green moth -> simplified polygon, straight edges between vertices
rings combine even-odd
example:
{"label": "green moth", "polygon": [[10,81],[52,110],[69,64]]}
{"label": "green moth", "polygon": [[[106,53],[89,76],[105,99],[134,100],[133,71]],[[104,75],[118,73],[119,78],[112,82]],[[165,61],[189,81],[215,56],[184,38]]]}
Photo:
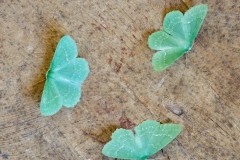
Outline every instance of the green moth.
{"label": "green moth", "polygon": [[106,144],[102,150],[103,154],[109,157],[123,159],[131,159],[144,160],[148,158],[163,148],[173,140],[182,130],[183,126],[178,124],[160,124],[159,122],[152,120],[147,120],[142,123],[133,129],[135,131],[123,129],[117,129],[112,135],[112,140]]}
{"label": "green moth", "polygon": [[76,44],[74,40],[70,36],[64,35],[60,40],[58,44],[52,61],[49,69],[46,74],[46,80],[40,104],[40,111],[43,116],[49,116],[54,114],[58,112],[61,108],[63,106],[70,108],[77,104],[81,96],[81,86],[83,82],[87,77],[89,73],[89,68],[88,63],[85,59],[81,58],[77,58],[78,52]]}
{"label": "green moth", "polygon": [[187,11],[184,15],[179,11],[173,11],[167,14],[164,19],[163,24],[163,29],[150,35],[148,41],[148,45],[151,49],[156,50],[161,50],[154,54],[152,60],[152,64],[155,71],[161,71],[165,69],[174,63],[178,59],[184,55],[187,51],[191,50],[194,41],[197,36],[200,29],[207,13],[208,9],[207,5],[201,4],[193,7]]}

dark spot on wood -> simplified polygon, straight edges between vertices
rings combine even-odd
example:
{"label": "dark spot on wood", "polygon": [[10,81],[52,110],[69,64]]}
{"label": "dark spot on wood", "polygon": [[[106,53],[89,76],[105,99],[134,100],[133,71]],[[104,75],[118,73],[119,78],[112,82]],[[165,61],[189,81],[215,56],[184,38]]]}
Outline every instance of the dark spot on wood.
{"label": "dark spot on wood", "polygon": [[99,99],[101,100],[97,101],[97,106],[101,106],[100,107],[96,107],[95,110],[99,115],[107,114],[111,114],[115,110],[116,106],[114,106],[114,104],[111,100],[105,99]]}
{"label": "dark spot on wood", "polygon": [[125,114],[123,114],[119,119],[120,125],[122,128],[127,129],[133,129],[136,125],[127,118]]}
{"label": "dark spot on wood", "polygon": [[95,140],[103,144],[104,144],[111,140],[111,136],[114,131],[118,128],[119,128],[119,126],[113,125],[109,125],[107,126],[102,128],[98,130],[92,131],[83,131],[85,135],[89,136]]}
{"label": "dark spot on wood", "polygon": [[173,123],[173,121],[169,118],[165,118],[167,119],[161,120],[162,125],[163,124],[168,123]]}
{"label": "dark spot on wood", "polygon": [[100,31],[102,30],[100,26],[97,26],[96,29]]}
{"label": "dark spot on wood", "polygon": [[122,63],[119,63],[115,62],[114,70],[117,74],[119,72],[122,66]]}
{"label": "dark spot on wood", "polygon": [[79,25],[78,29],[80,29],[84,26],[82,25],[83,24]]}
{"label": "dark spot on wood", "polygon": [[229,121],[227,124],[231,129],[233,126]]}
{"label": "dark spot on wood", "polygon": [[119,60],[123,63],[124,62],[124,58],[122,58]]}
{"label": "dark spot on wood", "polygon": [[120,40],[123,42],[124,42],[123,38],[121,36]]}
{"label": "dark spot on wood", "polygon": [[136,39],[137,39],[135,35],[133,33],[132,36]]}
{"label": "dark spot on wood", "polygon": [[111,55],[110,58],[108,60],[108,64],[111,65],[112,59]]}
{"label": "dark spot on wood", "polygon": [[134,57],[135,54],[132,52],[130,52],[129,56],[132,57]]}

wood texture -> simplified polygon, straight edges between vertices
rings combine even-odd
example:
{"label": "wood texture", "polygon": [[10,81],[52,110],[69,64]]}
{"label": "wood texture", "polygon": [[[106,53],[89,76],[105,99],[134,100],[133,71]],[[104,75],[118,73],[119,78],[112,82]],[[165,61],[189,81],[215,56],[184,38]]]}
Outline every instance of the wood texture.
{"label": "wood texture", "polygon": [[[185,127],[181,135],[153,158],[160,160],[171,159],[179,160],[206,159],[210,160],[223,159],[235,160],[240,159],[240,109],[240,37],[240,0],[201,0],[195,1],[165,0],[100,1],[96,0],[86,1],[69,0],[60,1],[0,0],[0,138],[0,159],[22,160],[37,159],[64,159],[68,160],[85,159],[97,160],[102,159],[109,159],[101,154],[102,147],[110,138],[111,133],[120,125],[119,119],[124,116],[128,118],[131,124],[138,124],[147,118],[165,122],[182,123]],[[39,103],[44,84],[43,80],[53,55],[57,42],[63,34],[70,34],[77,42],[79,49],[79,56],[86,58],[89,62],[91,70],[90,76],[83,85],[82,92],[82,99],[74,109],[63,108],[59,113],[51,117],[41,117],[39,111]],[[177,9],[184,11],[190,6],[200,3],[206,3],[209,7],[209,11],[201,30],[195,42],[193,49],[166,71],[158,73],[153,71],[151,64],[151,58],[154,52],[147,47],[147,38],[153,32],[161,28],[164,16],[167,12]]]}

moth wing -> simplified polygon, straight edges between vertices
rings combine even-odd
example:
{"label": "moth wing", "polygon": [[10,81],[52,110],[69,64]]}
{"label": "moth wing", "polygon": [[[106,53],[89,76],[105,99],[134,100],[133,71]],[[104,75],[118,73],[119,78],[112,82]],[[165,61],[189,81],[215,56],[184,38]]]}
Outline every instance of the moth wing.
{"label": "moth wing", "polygon": [[62,101],[59,92],[53,79],[50,78],[46,80],[43,92],[41,99],[40,106],[40,111],[43,116],[48,116],[52,115],[56,113],[60,110],[62,106]]}
{"label": "moth wing", "polygon": [[88,63],[85,59],[81,58],[75,58],[77,59],[73,60],[64,67],[57,71],[56,76],[55,74],[56,84],[62,99],[63,103],[64,106],[68,108],[73,107],[78,103],[81,97],[81,86],[83,82],[87,77],[89,73],[89,70]]}
{"label": "moth wing", "polygon": [[53,59],[51,64],[50,69],[54,71],[66,66],[69,63],[74,59],[76,58],[78,53],[77,46],[75,42],[69,35],[64,35],[60,40],[56,48]]}
{"label": "moth wing", "polygon": [[163,148],[171,142],[179,135],[182,130],[183,126],[178,124],[159,124],[159,127],[153,132],[150,141],[149,139],[149,144],[147,148],[148,153],[152,155],[154,154]]}
{"label": "moth wing", "polygon": [[151,49],[156,50],[162,50],[169,49],[177,47],[179,47],[180,44],[178,40],[174,37],[164,31],[157,31],[159,32],[155,32],[150,35],[148,39],[148,45]]}
{"label": "moth wing", "polygon": [[199,4],[201,5],[197,5],[189,9],[184,15],[184,23],[186,35],[189,41],[191,45],[195,39],[196,38],[204,20],[206,16],[208,9],[207,5],[203,4]]}
{"label": "moth wing", "polygon": [[110,157],[114,158],[127,159],[140,159],[139,154],[142,154],[136,149],[138,149],[135,142],[134,137],[134,135],[132,131],[123,129],[117,129],[112,135],[112,140],[105,145],[102,150],[102,153],[107,156]]}
{"label": "moth wing", "polygon": [[176,137],[181,131],[183,127],[181,126],[183,125],[175,124],[161,124],[158,122],[152,120],[148,120],[146,121],[145,121],[141,124],[135,128],[136,135],[144,147],[144,149],[145,155],[149,155],[150,156],[154,154],[171,142],[172,140],[176,138]]}
{"label": "moth wing", "polygon": [[61,78],[66,79],[74,83],[80,84],[79,85],[83,83],[83,82],[87,77],[90,71],[88,63],[85,59],[81,58],[75,58],[77,59],[73,60],[68,64],[64,67],[60,69],[57,73]]}
{"label": "moth wing", "polygon": [[153,55],[152,62],[153,67],[155,71],[161,71],[172,65],[175,61],[181,57],[186,51],[183,47],[179,47],[177,48],[169,49],[161,51],[158,52]]}
{"label": "moth wing", "polygon": [[81,89],[79,85],[71,81],[64,79],[57,79],[56,81],[56,85],[59,91],[60,96],[62,101],[62,105],[63,105],[68,108],[74,107],[79,101],[81,96]]}
{"label": "moth wing", "polygon": [[184,41],[184,42],[186,41],[186,37],[184,29],[183,16],[183,14],[179,11],[171,11],[173,12],[169,12],[165,17],[163,23],[163,30],[179,40],[180,41]]}

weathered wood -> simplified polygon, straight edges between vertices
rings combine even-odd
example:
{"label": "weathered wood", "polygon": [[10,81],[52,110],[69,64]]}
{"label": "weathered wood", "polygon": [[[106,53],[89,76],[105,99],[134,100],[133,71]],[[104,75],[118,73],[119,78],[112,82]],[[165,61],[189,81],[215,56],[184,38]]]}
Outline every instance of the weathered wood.
{"label": "weathered wood", "polygon": [[[217,0],[187,1],[174,0],[166,1],[162,0],[106,1],[93,0],[89,1],[32,1],[28,0],[16,1],[2,0],[0,4],[0,95],[0,158],[14,160],[25,159],[90,159],[95,160],[108,159],[101,154],[102,147],[110,138],[112,132],[120,125],[119,118],[125,115],[132,123],[137,124],[146,119],[153,119],[163,122],[182,123],[185,127],[181,135],[161,152],[153,157],[157,159],[228,159],[235,160],[240,159],[240,112],[239,108],[240,104],[240,37],[240,0],[221,1]],[[79,54],[90,62],[91,74],[82,87],[82,99],[74,109],[63,109],[57,114],[51,117],[41,117],[39,113],[39,103],[42,90],[44,77],[53,55],[57,43],[62,34],[70,34],[77,42],[79,49]],[[209,11],[199,35],[196,40],[193,49],[166,71],[159,73],[154,72],[151,66],[151,58],[154,52],[147,47],[147,37],[153,32],[161,28],[164,15],[174,9],[186,10],[188,6],[201,3],[209,4]]]}

